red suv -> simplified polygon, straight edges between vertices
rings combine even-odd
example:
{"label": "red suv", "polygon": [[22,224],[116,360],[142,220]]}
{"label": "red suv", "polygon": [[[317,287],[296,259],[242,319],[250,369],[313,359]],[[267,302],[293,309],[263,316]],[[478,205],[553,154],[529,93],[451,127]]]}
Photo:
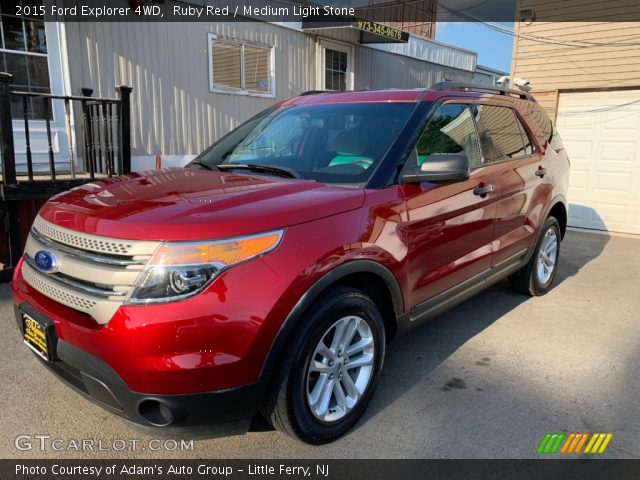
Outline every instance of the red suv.
{"label": "red suv", "polygon": [[308,94],[278,103],[229,133],[185,167],[142,172],[86,184],[50,199],[34,222],[12,286],[17,322],[25,341],[49,369],[108,410],[139,424],[167,427],[230,422],[261,414],[277,428],[312,444],[334,440],[354,425],[369,403],[379,380],[387,342],[506,277],[517,291],[536,296],[548,291],[556,275],[560,243],[566,229],[569,162],[560,138],[542,108],[526,93],[446,83],[427,89]]}

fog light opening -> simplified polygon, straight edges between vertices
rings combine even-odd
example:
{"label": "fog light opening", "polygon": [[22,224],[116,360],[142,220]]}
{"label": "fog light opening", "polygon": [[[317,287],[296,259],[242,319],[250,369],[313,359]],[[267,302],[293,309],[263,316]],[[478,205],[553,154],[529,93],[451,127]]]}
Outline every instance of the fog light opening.
{"label": "fog light opening", "polygon": [[172,424],[174,420],[174,415],[168,406],[156,400],[148,399],[141,402],[138,407],[140,415],[149,423],[155,426],[168,426]]}

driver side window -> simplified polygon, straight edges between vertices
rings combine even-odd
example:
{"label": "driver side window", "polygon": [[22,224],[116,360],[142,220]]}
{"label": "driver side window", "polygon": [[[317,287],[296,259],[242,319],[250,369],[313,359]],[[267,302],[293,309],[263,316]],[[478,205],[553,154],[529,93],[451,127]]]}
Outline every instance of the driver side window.
{"label": "driver side window", "polygon": [[416,146],[416,154],[419,168],[428,158],[430,154],[462,153],[468,157],[471,168],[482,163],[481,151],[474,121],[469,106],[464,104],[445,104],[440,106],[431,118],[421,135]]}

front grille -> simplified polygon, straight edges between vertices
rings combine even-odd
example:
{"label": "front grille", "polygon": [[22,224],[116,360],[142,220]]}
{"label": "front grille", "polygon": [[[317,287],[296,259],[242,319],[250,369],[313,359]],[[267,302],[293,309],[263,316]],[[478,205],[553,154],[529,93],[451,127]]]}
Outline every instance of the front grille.
{"label": "front grille", "polygon": [[[100,324],[106,324],[121,305],[159,243],[142,241],[112,239],[80,233],[49,223],[38,216],[26,243],[22,271],[25,281],[32,287],[44,295],[64,305],[90,315]],[[58,269],[57,273],[47,273],[39,270],[34,260],[36,253],[43,248],[51,252],[57,257]]]}
{"label": "front grille", "polygon": [[34,222],[33,228],[38,232],[46,237],[57,242],[76,248],[92,252],[116,255],[128,255],[132,247],[131,243],[120,241],[107,239],[69,231],[56,226],[45,221],[39,215]]}
{"label": "front grille", "polygon": [[95,307],[96,302],[86,297],[82,297],[78,295],[62,289],[49,282],[28,264],[24,264],[22,270],[22,274],[26,282],[41,293],[48,297],[53,299],[65,305],[80,311],[89,312]]}

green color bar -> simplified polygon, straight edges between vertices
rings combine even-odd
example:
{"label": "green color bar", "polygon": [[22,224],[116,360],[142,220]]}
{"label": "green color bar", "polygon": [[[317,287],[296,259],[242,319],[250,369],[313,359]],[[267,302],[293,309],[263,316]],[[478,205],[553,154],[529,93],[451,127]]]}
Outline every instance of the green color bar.
{"label": "green color bar", "polygon": [[550,453],[556,453],[556,452],[559,448],[563,439],[566,437],[566,434],[562,433],[560,433],[555,443],[551,449]]}
{"label": "green color bar", "polygon": [[540,454],[544,453],[544,449],[548,441],[551,437],[552,435],[551,433],[547,433],[543,438],[537,450],[537,453]]}
{"label": "green color bar", "polygon": [[556,438],[557,438],[557,434],[553,433],[551,436],[545,447],[544,453],[551,453],[551,447],[552,447],[554,443]]}

